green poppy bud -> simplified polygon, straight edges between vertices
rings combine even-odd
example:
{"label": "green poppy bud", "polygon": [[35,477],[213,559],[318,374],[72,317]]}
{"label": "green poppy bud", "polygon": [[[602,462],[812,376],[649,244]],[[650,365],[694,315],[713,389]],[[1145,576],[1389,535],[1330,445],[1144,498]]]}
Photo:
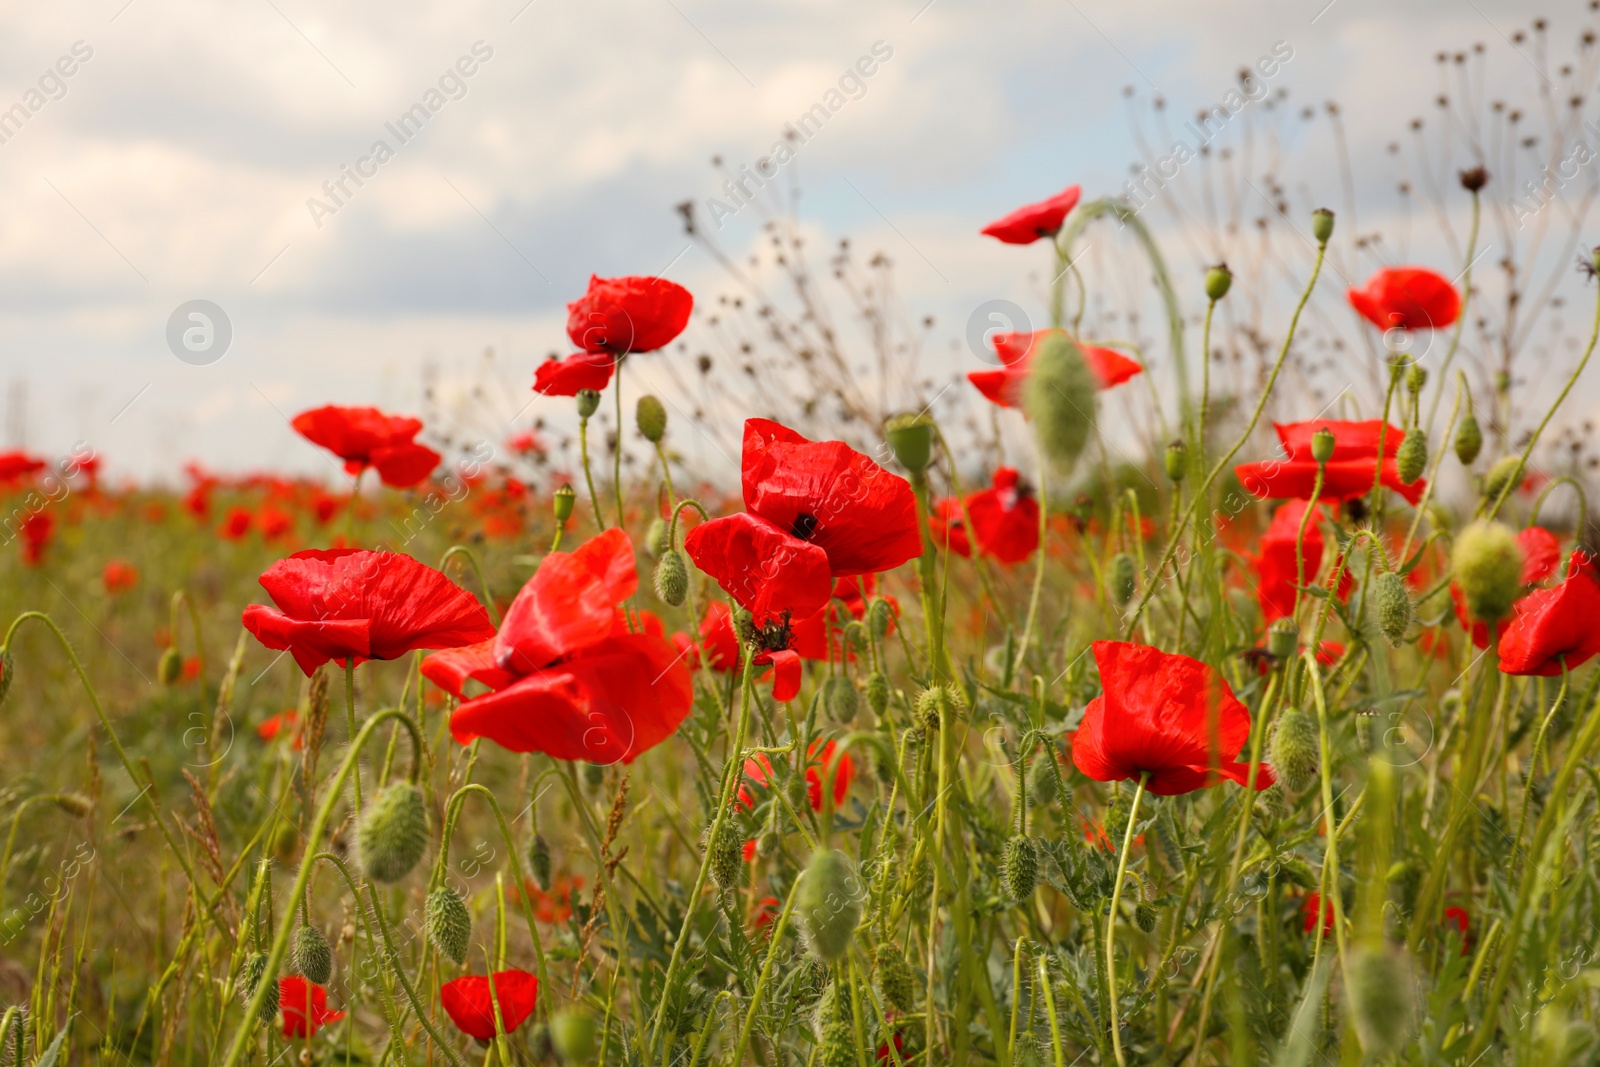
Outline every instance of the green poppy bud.
{"label": "green poppy bud", "polygon": [[293,955],[296,968],[309,982],[325,986],[331,978],[333,961],[331,945],[321,929],[313,925],[303,925],[297,931],[294,944]]}
{"label": "green poppy bud", "polygon": [[430,893],[425,904],[425,930],[429,941],[444,955],[460,966],[466,962],[472,926],[471,916],[466,903],[458,892],[449,886],[441,886]]}
{"label": "green poppy bud", "polygon": [[1269,759],[1278,778],[1291,793],[1302,793],[1317,777],[1320,766],[1319,730],[1315,722],[1301,710],[1290,707],[1283,712],[1273,730],[1270,740]]}
{"label": "green poppy bud", "polygon": [[885,714],[890,698],[890,689],[887,677],[880,671],[873,671],[867,678],[865,689],[866,698],[868,705],[876,716],[881,717]]}
{"label": "green poppy bud", "polygon": [[1110,562],[1107,580],[1108,592],[1117,605],[1124,606],[1132,599],[1136,586],[1136,563],[1129,553],[1118,553]]}
{"label": "green poppy bud", "polygon": [[1498,500],[1512,482],[1520,476],[1523,465],[1521,457],[1514,454],[1503,457],[1492,466],[1485,478],[1483,495],[1485,499],[1492,501]]}
{"label": "green poppy bud", "polygon": [[1383,945],[1361,947],[1351,955],[1345,991],[1349,1011],[1362,1047],[1370,1061],[1380,1061],[1398,1051],[1407,1040],[1411,1027],[1411,1004],[1414,996],[1405,958],[1400,952]]}
{"label": "green poppy bud", "polygon": [[949,705],[949,695],[943,687],[935,686],[923,691],[918,697],[915,708],[915,719],[925,733],[932,734],[938,730],[943,716]]}
{"label": "green poppy bud", "polygon": [[1001,872],[1002,887],[1009,899],[1015,901],[1024,901],[1031,897],[1037,884],[1038,866],[1038,857],[1035,843],[1028,837],[1019,834],[1011,837],[1005,845],[1002,857]]}
{"label": "green poppy bud", "polygon": [[1470,616],[1492,624],[1506,617],[1522,589],[1521,575],[1523,563],[1523,553],[1512,530],[1504,524],[1480,520],[1467,526],[1456,538],[1452,560],[1453,574],[1461,589]]}
{"label": "green poppy bud", "polygon": [[867,621],[873,635],[874,640],[881,642],[885,639],[893,618],[893,609],[887,600],[880,598],[873,600],[868,610]]}
{"label": "green poppy bud", "polygon": [[[255,995],[262,983],[266,978],[267,954],[259,951],[254,953],[247,959],[241,976],[240,993],[246,1006]],[[269,980],[258,1013],[258,1020],[269,1021],[277,1015],[279,1008],[279,984]]]}
{"label": "green poppy bud", "polygon": [[1187,463],[1186,446],[1182,440],[1174,440],[1166,446],[1163,459],[1165,472],[1170,481],[1177,483],[1182,481],[1186,473]]}
{"label": "green poppy bud", "polygon": [[1279,875],[1285,882],[1294,884],[1302,888],[1316,890],[1321,883],[1317,874],[1305,860],[1294,855],[1280,862]]}
{"label": "green poppy bud", "polygon": [[1374,750],[1376,743],[1376,711],[1370,708],[1359,710],[1354,717],[1354,727],[1358,746],[1364,754],[1370,755]]}
{"label": "green poppy bud", "polygon": [[73,792],[56,794],[53,799],[59,809],[71,816],[77,818],[82,818],[90,814],[93,809],[93,803],[90,798],[80,793]]}
{"label": "green poppy bud", "polygon": [[896,1012],[903,1013],[912,1011],[915,995],[915,977],[910,965],[898,947],[891,943],[885,942],[878,946],[874,962],[874,980],[885,1007]]}
{"label": "green poppy bud", "polygon": [[1098,382],[1086,363],[1078,345],[1063,333],[1051,333],[1036,349],[1024,387],[1022,407],[1032,422],[1038,443],[1045,456],[1061,470],[1070,470],[1095,428]]}
{"label": "green poppy bud", "polygon": [[845,1017],[835,1017],[828,1020],[822,1028],[817,1060],[818,1067],[857,1067],[854,1030],[851,1022]]}
{"label": "green poppy bud", "polygon": [[529,845],[528,857],[531,874],[541,891],[549,892],[552,876],[552,862],[549,844],[542,834],[535,833]]}
{"label": "green poppy bud", "polygon": [[576,395],[577,412],[581,420],[586,420],[593,416],[598,409],[601,397],[598,391],[591,389],[580,389]]}
{"label": "green poppy bud", "polygon": [[1267,788],[1258,792],[1255,807],[1255,812],[1269,821],[1280,819],[1287,815],[1290,809],[1290,795],[1280,779]]}
{"label": "green poppy bud", "polygon": [[669,536],[671,528],[666,520],[658,516],[652,519],[647,529],[645,540],[646,550],[652,558],[660,559],[671,547]]}
{"label": "green poppy bud", "polygon": [[1313,458],[1318,464],[1324,464],[1332,460],[1336,446],[1336,437],[1325,425],[1313,433],[1311,449]]}
{"label": "green poppy bud", "polygon": [[640,435],[652,443],[660,443],[666,431],[668,418],[663,402],[654,395],[646,394],[639,398],[636,405],[636,425]]}
{"label": "green poppy bud", "polygon": [[14,658],[8,647],[0,651],[0,703],[4,702],[11,686],[14,670]]}
{"label": "green poppy bud", "polygon": [[1418,427],[1406,434],[1396,453],[1397,471],[1402,484],[1410,485],[1416,482],[1424,472],[1428,457],[1428,448],[1425,433]]}
{"label": "green poppy bud", "polygon": [[429,822],[421,790],[409,782],[396,782],[387,787],[373,798],[362,815],[356,830],[356,848],[362,870],[377,883],[397,882],[413,869],[425,853],[429,839]]}
{"label": "green poppy bud", "polygon": [[1312,220],[1313,235],[1319,245],[1326,245],[1333,233],[1335,217],[1331,210],[1323,208],[1317,210],[1313,213]]}
{"label": "green poppy bud", "polygon": [[[182,671],[182,656],[175,647],[168,647],[162,654],[158,662],[157,672],[159,681],[164,685],[170,686],[178,681]],[[5,673],[9,677],[9,663],[7,663]]]}
{"label": "green poppy bud", "polygon": [[1474,414],[1468,411],[1457,428],[1454,443],[1454,450],[1460,462],[1465,466],[1470,466],[1480,453],[1483,442],[1483,435]]}
{"label": "green poppy bud", "polygon": [[1233,277],[1225,263],[1220,263],[1208,269],[1204,281],[1204,287],[1208,299],[1214,302],[1222,300],[1230,290]]}
{"label": "green poppy bud", "polygon": [[1393,647],[1399,647],[1413,617],[1413,604],[1402,577],[1398,572],[1389,571],[1379,575],[1375,582],[1375,600],[1377,617],[1381,631]]}
{"label": "green poppy bud", "polygon": [[725,825],[714,840],[709,826],[703,836],[703,847],[707,850],[709,858],[709,870],[713,883],[719,888],[726,891],[736,888],[741,881],[742,857],[742,842],[731,826]]}
{"label": "green poppy bud", "polygon": [[1414,402],[1425,386],[1428,379],[1428,371],[1419,363],[1413,362],[1407,367],[1405,383],[1407,390]]}
{"label": "green poppy bud", "polygon": [[566,523],[571,517],[575,507],[576,493],[570,484],[563,484],[555,489],[552,499],[552,505],[554,516],[558,523]]}
{"label": "green poppy bud", "polygon": [[830,716],[836,723],[845,724],[852,722],[856,718],[859,707],[859,700],[856,688],[848,677],[841,675],[828,678],[823,685],[824,704]]}
{"label": "green poppy bud", "polygon": [[837,850],[825,850],[813,855],[796,890],[795,910],[799,927],[812,954],[823,963],[834,963],[844,957],[861,917],[862,888],[854,866],[844,853]]}
{"label": "green poppy bud", "polygon": [[673,607],[681,606],[685,601],[688,589],[688,577],[687,568],[681,553],[673,549],[668,549],[660,558],[654,570],[653,583],[657,596],[665,603]]}
{"label": "green poppy bud", "polygon": [[931,460],[934,431],[934,423],[929,417],[919,414],[902,414],[890,418],[885,425],[885,435],[898,463],[913,474],[919,474],[926,470]]}
{"label": "green poppy bud", "polygon": [[1293,619],[1286,616],[1275,620],[1268,629],[1266,644],[1269,655],[1280,661],[1287,661],[1294,657],[1299,647],[1299,633],[1297,624]]}
{"label": "green poppy bud", "polygon": [[1156,926],[1159,915],[1158,910],[1154,904],[1141,901],[1135,907],[1135,920],[1140,930],[1147,934],[1153,932]]}
{"label": "green poppy bud", "polygon": [[584,1008],[570,1007],[560,1011],[551,1019],[550,1026],[551,1041],[561,1061],[567,1064],[585,1064],[592,1060],[596,1051],[597,1026],[592,1015]]}

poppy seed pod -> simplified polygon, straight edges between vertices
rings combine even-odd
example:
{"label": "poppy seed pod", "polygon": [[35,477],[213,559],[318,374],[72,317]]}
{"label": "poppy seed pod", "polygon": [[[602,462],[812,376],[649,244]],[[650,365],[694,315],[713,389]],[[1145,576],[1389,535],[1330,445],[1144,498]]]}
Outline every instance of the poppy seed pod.
{"label": "poppy seed pod", "polygon": [[1205,276],[1204,285],[1207,298],[1213,302],[1222,300],[1227,294],[1230,289],[1233,276],[1225,263],[1219,263],[1208,270]]}
{"label": "poppy seed pod", "polygon": [[890,694],[888,679],[881,671],[873,671],[867,678],[865,689],[866,698],[868,705],[876,716],[882,717],[885,713],[889,702]]}
{"label": "poppy seed pod", "polygon": [[373,880],[382,883],[394,883],[410,872],[423,857],[429,840],[429,822],[421,791],[410,782],[395,782],[374,797],[363,813],[356,830],[356,845],[361,868]]}
{"label": "poppy seed pod", "polygon": [[296,934],[293,952],[295,966],[308,981],[318,985],[326,985],[332,976],[332,950],[330,944],[320,928],[312,925],[304,925],[299,928]]}
{"label": "poppy seed pod", "polygon": [[1132,556],[1124,552],[1116,555],[1111,561],[1107,580],[1109,593],[1117,606],[1125,606],[1133,597],[1136,586],[1136,565]]}
{"label": "poppy seed pod", "polygon": [[596,1052],[596,1024],[592,1014],[581,1008],[569,1007],[557,1013],[550,1021],[550,1037],[561,1062],[572,1064],[588,1063]]}
{"label": "poppy seed pod", "polygon": [[1086,363],[1080,347],[1063,333],[1053,333],[1037,347],[1024,388],[1023,407],[1033,424],[1038,445],[1049,460],[1062,470],[1071,469],[1096,425],[1096,398],[1098,382]]}
{"label": "poppy seed pod", "polygon": [[932,420],[924,415],[901,414],[890,418],[885,425],[885,435],[897,461],[912,474],[919,474],[926,470],[931,460],[934,426]]}
{"label": "poppy seed pod", "polygon": [[856,688],[848,677],[840,675],[828,678],[823,687],[824,704],[830,716],[836,723],[843,724],[850,723],[856,718],[859,707],[859,698]]}
{"label": "poppy seed pod", "polygon": [[1492,466],[1485,478],[1483,496],[1489,500],[1498,500],[1513,480],[1519,477],[1523,464],[1520,456],[1514,454],[1503,457]]}
{"label": "poppy seed pod", "polygon": [[1333,233],[1335,217],[1331,210],[1323,208],[1313,212],[1312,219],[1313,236],[1320,245],[1326,245]]}
{"label": "poppy seed pod", "polygon": [[688,589],[688,577],[687,568],[681,553],[669,548],[660,558],[653,573],[653,584],[658,597],[665,603],[673,607],[681,606],[685,601]]}
{"label": "poppy seed pod", "polygon": [[586,420],[594,415],[598,409],[601,397],[599,391],[592,389],[579,389],[576,395],[577,411],[580,419]]}
{"label": "poppy seed pod", "polygon": [[555,519],[559,523],[564,523],[570,519],[573,513],[575,506],[576,493],[570,484],[563,484],[555,489],[552,498],[552,507]]}
{"label": "poppy seed pod", "polygon": [[1462,187],[1467,191],[1475,193],[1479,191],[1487,185],[1489,178],[1487,171],[1483,166],[1463,170],[1459,172],[1459,180]]}
{"label": "poppy seed pod", "polygon": [[1470,466],[1480,453],[1483,442],[1483,435],[1474,414],[1469,410],[1458,426],[1454,441],[1454,449],[1459,461],[1465,466]]}
{"label": "poppy seed pod", "polygon": [[1319,733],[1317,726],[1303,711],[1292,707],[1285,710],[1274,727],[1270,741],[1270,762],[1279,779],[1287,789],[1296,794],[1303,792],[1316,778],[1320,768]]}
{"label": "poppy seed pod", "polygon": [[428,939],[440,952],[459,965],[465,964],[470,939],[472,924],[470,913],[465,902],[458,892],[449,886],[439,886],[428,895],[425,905],[425,928]]}
{"label": "poppy seed pod", "polygon": [[670,529],[669,524],[662,518],[658,516],[651,520],[646,532],[645,543],[646,550],[652,558],[660,559],[671,546],[669,537]]}
{"label": "poppy seed pod", "polygon": [[1274,621],[1268,629],[1266,644],[1269,655],[1280,661],[1290,660],[1296,653],[1299,646],[1299,629],[1293,618],[1286,616]]}
{"label": "poppy seed pod", "polygon": [[814,854],[797,889],[795,905],[798,921],[806,942],[813,955],[822,962],[833,963],[844,957],[861,917],[861,886],[852,862],[839,850],[828,850]]}
{"label": "poppy seed pod", "polygon": [[1397,472],[1402,484],[1410,485],[1416,482],[1422,475],[1426,466],[1428,455],[1427,441],[1423,431],[1418,427],[1407,434],[1396,453]]}
{"label": "poppy seed pod", "polygon": [[549,844],[542,834],[535,833],[529,845],[528,859],[531,873],[538,887],[543,891],[548,892],[551,884],[552,864]]}
{"label": "poppy seed pod", "polygon": [[1187,460],[1186,446],[1182,440],[1174,440],[1166,446],[1163,458],[1164,470],[1169,480],[1175,483],[1182,481],[1186,473]]}
{"label": "poppy seed pod", "polygon": [[1467,526],[1457,537],[1452,557],[1453,574],[1462,591],[1469,614],[1478,619],[1492,623],[1506,617],[1522,589],[1523,552],[1510,528],[1501,523],[1480,520]]}
{"label": "poppy seed pod", "polygon": [[875,954],[874,969],[875,983],[886,1008],[903,1013],[912,1010],[915,993],[915,980],[911,967],[900,949],[892,943],[884,942],[879,945]]}
{"label": "poppy seed pod", "polygon": [[1398,647],[1411,623],[1413,615],[1413,604],[1402,577],[1398,572],[1388,571],[1378,576],[1375,585],[1376,612],[1380,628],[1392,647]]}
{"label": "poppy seed pod", "polygon": [[652,443],[660,443],[666,431],[668,418],[663,402],[652,394],[645,394],[638,399],[636,406],[636,425],[640,435]]}
{"label": "poppy seed pod", "polygon": [[[266,977],[267,954],[257,951],[248,958],[241,976],[240,990],[241,998],[247,1005],[254,996]],[[275,981],[269,981],[258,1012],[258,1018],[264,1021],[272,1019],[277,1014],[279,1007],[279,984]]]}
{"label": "poppy seed pod", "polygon": [[1014,901],[1023,901],[1031,897],[1037,884],[1038,866],[1038,857],[1035,844],[1029,837],[1019,834],[1011,836],[1004,848],[1001,867],[1002,886],[1008,898]]}
{"label": "poppy seed pod", "polygon": [[1326,464],[1332,459],[1336,448],[1336,437],[1326,426],[1316,429],[1312,436],[1311,450],[1313,458],[1318,464]]}
{"label": "poppy seed pod", "polygon": [[[181,674],[182,668],[182,657],[175,647],[168,647],[162,654],[158,662],[158,679],[163,685],[170,686],[177,682]],[[8,679],[10,674],[9,663],[7,663],[5,673]]]}
{"label": "poppy seed pod", "polygon": [[1352,955],[1346,983],[1347,1004],[1363,1049],[1371,1060],[1379,1060],[1397,1051],[1405,1042],[1410,1033],[1412,992],[1406,962],[1400,953],[1383,945],[1362,947]]}

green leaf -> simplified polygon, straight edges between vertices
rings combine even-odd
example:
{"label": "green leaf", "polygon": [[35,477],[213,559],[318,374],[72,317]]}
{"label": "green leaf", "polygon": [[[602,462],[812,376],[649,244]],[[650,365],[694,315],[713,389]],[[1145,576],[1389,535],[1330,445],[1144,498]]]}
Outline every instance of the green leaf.
{"label": "green leaf", "polygon": [[37,1062],[34,1067],[56,1067],[60,1059],[61,1053],[70,1029],[71,1018],[57,1035]]}

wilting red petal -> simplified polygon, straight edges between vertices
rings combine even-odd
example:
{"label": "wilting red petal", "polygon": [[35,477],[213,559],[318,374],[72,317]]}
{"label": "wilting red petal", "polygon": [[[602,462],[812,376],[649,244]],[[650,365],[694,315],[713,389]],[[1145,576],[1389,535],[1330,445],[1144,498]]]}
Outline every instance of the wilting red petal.
{"label": "wilting red petal", "polygon": [[660,278],[633,276],[605,279],[593,275],[584,296],[568,305],[567,333],[572,342],[587,352],[625,353],[653,351],[664,347],[677,337],[686,326],[693,307],[693,296],[680,285]]}
{"label": "wilting red petal", "polygon": [[513,1033],[533,1012],[537,1003],[538,984],[536,976],[522,970],[512,969],[494,973],[492,995],[489,977],[480,975],[463,976],[444,984],[439,991],[441,1004],[457,1028],[469,1036],[484,1042],[492,1041],[497,1035],[495,1006],[498,1002],[500,1020],[503,1026],[499,1033]]}
{"label": "wilting red petal", "polygon": [[774,700],[780,702],[792,701],[800,690],[803,677],[803,664],[798,652],[791,650],[781,650],[770,652],[765,652],[755,657],[754,664],[770,664]]}
{"label": "wilting red petal", "polygon": [[983,228],[981,234],[994,237],[1004,243],[1022,245],[1029,244],[1043,237],[1055,235],[1060,229],[1066,216],[1077,204],[1081,195],[1081,186],[1072,185],[1056,195],[1039,202],[1022,207]]}
{"label": "wilting red petal", "polygon": [[1415,267],[1379,268],[1361,289],[1351,288],[1346,295],[1357,312],[1382,331],[1397,327],[1408,330],[1445,328],[1455,323],[1460,311],[1460,296],[1451,282],[1436,271]]}
{"label": "wilting red petal", "polygon": [[1600,567],[1587,552],[1580,550],[1571,553],[1567,579],[1556,588],[1536,590],[1513,605],[1512,616],[1499,640],[1500,669],[1507,674],[1553,676],[1561,673],[1563,663],[1571,671],[1600,652]]}
{"label": "wilting red petal", "polygon": [[775,615],[787,610],[800,617],[818,611],[831,597],[832,574],[827,553],[820,546],[797,539],[759,516],[747,512],[713,519],[694,528],[685,539],[685,549],[698,568],[716,580],[722,589],[757,616]]}
{"label": "wilting red petal", "polygon": [[309,1038],[325,1025],[344,1018],[346,1013],[327,1010],[327,993],[323,987],[309,982],[299,975],[287,975],[279,978],[279,998],[283,1037],[295,1039]]}
{"label": "wilting red petal", "polygon": [[524,675],[577,649],[597,642],[617,629],[619,614],[616,606],[636,592],[639,580],[631,541],[625,531],[615,527],[590,539],[572,552],[552,552],[543,559],[533,577],[523,586],[507,611],[495,643],[496,665]]}
{"label": "wilting red petal", "polygon": [[554,396],[575,396],[580,390],[587,389],[598,391],[605,389],[613,376],[616,359],[608,352],[591,353],[579,352],[562,359],[547,359],[536,368],[533,390],[540,394]]}

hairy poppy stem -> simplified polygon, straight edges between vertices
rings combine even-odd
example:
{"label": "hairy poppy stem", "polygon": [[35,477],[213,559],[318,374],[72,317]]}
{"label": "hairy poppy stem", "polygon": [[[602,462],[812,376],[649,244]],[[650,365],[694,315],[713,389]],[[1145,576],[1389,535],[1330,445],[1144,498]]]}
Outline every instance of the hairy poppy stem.
{"label": "hairy poppy stem", "polygon": [[764,991],[798,897],[797,888],[808,872],[802,870],[790,887],[784,907],[770,934],[769,947],[750,998],[749,1005],[737,1041],[733,1058],[729,1062],[735,1065],[742,1064]]}
{"label": "hairy poppy stem", "polygon": [[1125,1057],[1122,1049],[1118,1016],[1118,999],[1116,981],[1115,935],[1120,899],[1139,808],[1149,776],[1149,772],[1142,772],[1138,781],[1120,853],[1117,873],[1114,882],[1107,923],[1106,946],[1106,957],[1110,1028],[1114,1055],[1120,1067],[1125,1067]]}
{"label": "hairy poppy stem", "polygon": [[579,423],[580,457],[586,483],[599,532],[605,532],[606,524],[598,498],[598,494],[593,479],[589,454],[587,430],[589,417],[581,417]]}
{"label": "hairy poppy stem", "polygon": [[615,446],[613,450],[613,487],[617,512],[617,528],[625,528],[625,520],[623,494],[621,478],[621,460],[623,448],[622,387],[622,368],[626,353],[616,356],[613,386],[615,409]]}
{"label": "hairy poppy stem", "polygon": [[1462,297],[1450,343],[1439,370],[1439,388],[1434,395],[1425,425],[1431,427],[1447,382],[1448,371],[1458,350],[1472,294],[1472,270],[1477,257],[1475,249],[1479,232],[1481,209],[1479,190],[1473,189],[1471,193],[1472,199],[1471,221],[1466,254],[1466,264],[1462,274]]}

